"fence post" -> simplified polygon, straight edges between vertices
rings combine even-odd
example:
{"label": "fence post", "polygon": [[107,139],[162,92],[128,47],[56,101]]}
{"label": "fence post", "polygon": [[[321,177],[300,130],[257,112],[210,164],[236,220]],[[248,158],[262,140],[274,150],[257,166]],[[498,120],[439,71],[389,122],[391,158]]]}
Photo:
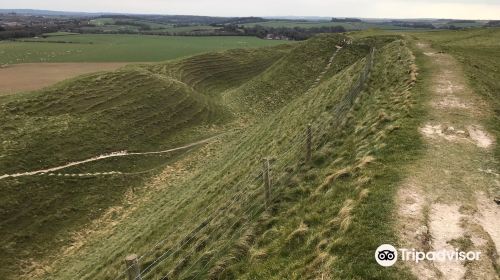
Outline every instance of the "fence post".
{"label": "fence post", "polygon": [[138,258],[139,257],[135,254],[131,254],[133,255],[130,255],[125,258],[125,262],[127,270],[128,278],[130,280],[141,280],[141,273]]}
{"label": "fence post", "polygon": [[270,165],[269,160],[268,158],[264,158],[263,161],[263,177],[265,192],[266,203],[266,207],[269,207],[271,203],[271,188],[270,169]]}
{"label": "fence post", "polygon": [[307,163],[311,161],[312,155],[312,128],[311,124],[308,124],[307,126],[307,130],[306,135],[307,133],[306,150],[306,161]]}

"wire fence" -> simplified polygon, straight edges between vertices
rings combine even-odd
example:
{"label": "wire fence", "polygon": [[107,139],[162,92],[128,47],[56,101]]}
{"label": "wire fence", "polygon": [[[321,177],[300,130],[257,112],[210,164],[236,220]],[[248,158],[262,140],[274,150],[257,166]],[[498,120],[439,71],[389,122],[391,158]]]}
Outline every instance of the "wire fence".
{"label": "wire fence", "polygon": [[[252,172],[233,185],[232,189],[237,191],[228,200],[224,195],[211,202],[208,206],[198,210],[186,224],[198,224],[180,238],[176,245],[167,250],[157,257],[141,270],[138,262],[151,255],[161,248],[173,234],[179,233],[180,227],[170,233],[160,240],[149,250],[137,259],[135,263],[126,267],[115,279],[119,279],[128,273],[129,279],[145,279],[154,275],[156,270],[168,260],[172,259],[182,251],[188,252],[184,256],[184,260],[189,260],[197,251],[193,241],[204,235],[217,234],[218,237],[227,236],[227,241],[223,242],[223,246],[219,248],[220,253],[225,250],[247,229],[246,225],[255,221],[258,216],[269,208],[270,203],[265,203],[266,198],[262,190],[263,176],[266,171],[259,168],[259,172]],[[355,101],[363,91],[368,80],[374,63],[375,48],[372,48],[366,57],[363,69],[354,83],[333,109],[329,119],[315,119],[314,126],[311,130],[313,135],[318,135],[328,126],[336,127],[344,118],[346,113],[350,111]],[[289,165],[297,161],[297,155],[305,154],[306,144],[311,142],[307,133],[298,133],[291,141],[283,153],[275,156],[272,170],[273,178],[278,181],[283,174],[293,175],[300,171],[298,167],[289,173]],[[191,271],[199,263],[204,255],[200,255],[197,259],[190,263],[185,270],[179,272],[175,270],[175,266],[165,275],[159,279],[168,279],[175,274],[179,273],[183,276],[188,276]],[[205,263],[193,277],[195,280],[214,260],[217,254],[213,255],[204,261]],[[326,136],[319,140],[308,149],[316,150],[324,145],[330,140]],[[266,199],[273,201],[277,198],[284,185],[273,187],[271,197]],[[233,223],[226,217],[231,216],[235,217]],[[206,209],[213,209],[206,215]],[[339,50],[337,50],[332,57],[336,56]],[[201,220],[199,216],[206,216]],[[226,223],[220,223],[223,219]],[[219,227],[224,224],[224,228]]]}

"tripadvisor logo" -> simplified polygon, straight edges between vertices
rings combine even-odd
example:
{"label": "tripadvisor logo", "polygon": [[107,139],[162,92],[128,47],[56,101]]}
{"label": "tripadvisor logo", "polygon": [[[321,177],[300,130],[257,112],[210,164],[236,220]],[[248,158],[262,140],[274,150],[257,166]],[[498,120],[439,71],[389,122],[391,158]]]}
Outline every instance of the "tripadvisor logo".
{"label": "tripadvisor logo", "polygon": [[384,245],[379,246],[376,251],[375,254],[375,258],[378,264],[382,266],[387,267],[394,265],[396,263],[398,254],[396,248],[391,245],[387,244],[382,244]]}
{"label": "tripadvisor logo", "polygon": [[480,259],[481,252],[475,251],[464,252],[457,249],[453,250],[445,250],[424,252],[411,249],[401,248],[397,249],[393,246],[389,244],[383,244],[376,249],[375,254],[375,259],[379,265],[386,267],[394,266],[398,259],[398,255],[400,256],[399,260],[406,261],[412,261],[416,263],[427,260],[430,261],[444,262],[449,261],[476,261]]}

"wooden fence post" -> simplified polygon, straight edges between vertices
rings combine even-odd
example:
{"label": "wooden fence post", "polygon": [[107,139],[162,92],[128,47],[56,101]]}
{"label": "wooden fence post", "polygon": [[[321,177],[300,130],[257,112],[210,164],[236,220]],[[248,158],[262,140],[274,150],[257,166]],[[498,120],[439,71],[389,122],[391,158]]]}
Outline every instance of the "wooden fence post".
{"label": "wooden fence post", "polygon": [[270,163],[268,158],[264,158],[263,161],[263,177],[265,192],[266,203],[266,207],[269,207],[271,203],[271,188],[270,169]]}
{"label": "wooden fence post", "polygon": [[308,124],[307,128],[307,132],[306,151],[306,161],[307,163],[311,161],[312,155],[312,129],[311,124]]}
{"label": "wooden fence post", "polygon": [[127,270],[128,279],[131,280],[141,280],[141,274],[138,257],[136,254],[131,254],[133,255],[130,255],[125,258],[125,262]]}

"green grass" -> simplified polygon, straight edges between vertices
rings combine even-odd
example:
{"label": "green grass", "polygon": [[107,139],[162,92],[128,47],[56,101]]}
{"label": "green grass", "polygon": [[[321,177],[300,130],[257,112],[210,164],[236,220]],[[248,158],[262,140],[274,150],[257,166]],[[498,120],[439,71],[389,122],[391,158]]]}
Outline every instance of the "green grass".
{"label": "green grass", "polygon": [[103,26],[107,24],[114,24],[115,22],[116,21],[112,18],[100,18],[96,19],[90,20],[90,23],[99,26]]}
{"label": "green grass", "polygon": [[0,42],[0,64],[11,64],[35,62],[147,62],[169,60],[207,52],[238,48],[253,48],[283,44],[283,41],[263,40],[252,37],[186,37],[164,36],[134,35],[103,35],[78,35],[56,36],[12,42],[8,41]]}
{"label": "green grass", "polygon": [[50,37],[53,36],[60,36],[75,35],[79,35],[79,33],[65,32],[61,31],[59,32],[45,33],[41,35],[44,36]]}

